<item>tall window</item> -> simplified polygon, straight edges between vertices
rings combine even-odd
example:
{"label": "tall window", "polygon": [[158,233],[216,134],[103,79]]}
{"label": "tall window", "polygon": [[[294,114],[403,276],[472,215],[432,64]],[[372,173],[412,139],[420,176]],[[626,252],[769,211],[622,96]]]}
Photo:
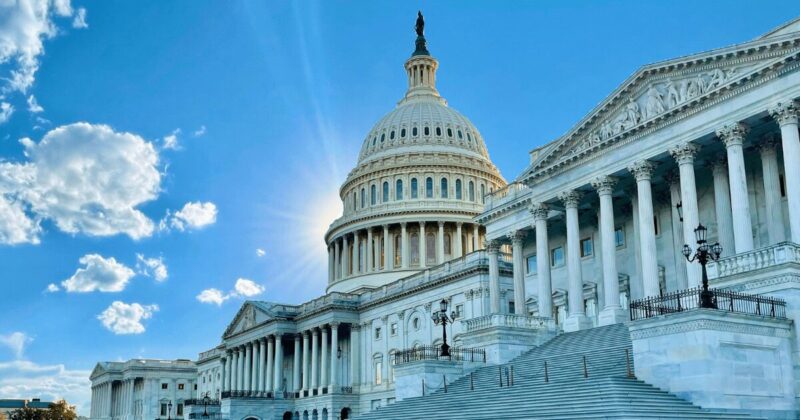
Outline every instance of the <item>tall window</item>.
{"label": "tall window", "polygon": [[396,190],[395,199],[398,200],[403,200],[403,184],[402,180],[397,180],[396,183]]}
{"label": "tall window", "polygon": [[485,201],[485,185],[483,184],[481,184],[480,187],[481,203],[484,203]]}
{"label": "tall window", "polygon": [[377,199],[376,186],[374,185],[371,186],[370,197],[370,203],[371,205],[375,205],[377,201]]}
{"label": "tall window", "polygon": [[526,262],[527,274],[536,274],[537,272],[537,265],[536,254],[528,256]]}
{"label": "tall window", "polygon": [[426,264],[431,265],[436,263],[436,244],[435,235],[432,233],[426,233]]}
{"label": "tall window", "polygon": [[353,192],[352,197],[352,207],[354,211],[357,207],[357,193],[355,192]]}
{"label": "tall window", "polygon": [[394,261],[394,266],[398,268],[401,264],[401,260],[402,248],[401,239],[402,241],[401,235],[395,235],[394,238],[394,257],[393,255]]}
{"label": "tall window", "polygon": [[614,234],[615,240],[615,244],[616,248],[620,248],[625,246],[625,233],[623,229],[623,227],[617,227],[615,230]]}
{"label": "tall window", "polygon": [[455,197],[458,201],[462,199],[462,183],[460,179],[457,179],[455,183]]}
{"label": "tall window", "polygon": [[473,181],[469,181],[468,187],[469,201],[474,202],[475,202],[475,190],[474,183]]}
{"label": "tall window", "polygon": [[426,198],[433,198],[433,180],[431,177],[427,177],[429,178],[426,178],[426,190],[425,192]]}
{"label": "tall window", "polygon": [[416,233],[412,233],[409,238],[409,247],[410,261],[411,265],[419,265],[419,235]]}
{"label": "tall window", "polygon": [[564,265],[565,260],[564,251],[563,247],[558,247],[551,250],[551,267],[559,267]]}
{"label": "tall window", "polygon": [[376,359],[375,364],[374,362],[375,376],[375,384],[378,385],[382,384],[382,362],[380,359]]}
{"label": "tall window", "polygon": [[382,186],[382,202],[384,203],[389,201],[389,183],[385,181]]}
{"label": "tall window", "polygon": [[581,257],[588,257],[593,255],[593,243],[592,238],[585,238],[580,241],[581,255]]}
{"label": "tall window", "polygon": [[364,188],[362,188],[361,191],[361,208],[364,208],[366,205],[366,192]]}
{"label": "tall window", "polygon": [[440,194],[441,198],[448,198],[448,183],[447,178],[441,178],[440,184]]}
{"label": "tall window", "polygon": [[451,235],[445,233],[444,238],[444,251],[445,255],[452,255],[452,246]]}
{"label": "tall window", "polygon": [[411,198],[414,199],[418,198],[418,190],[417,192],[418,187],[418,183],[416,178],[412,178],[411,181],[411,188],[410,195],[411,193]]}

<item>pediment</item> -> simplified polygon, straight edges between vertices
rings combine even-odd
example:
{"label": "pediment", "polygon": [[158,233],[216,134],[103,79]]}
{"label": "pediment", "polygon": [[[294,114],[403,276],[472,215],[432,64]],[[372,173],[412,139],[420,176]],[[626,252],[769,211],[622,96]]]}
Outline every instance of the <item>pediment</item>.
{"label": "pediment", "polygon": [[265,302],[246,301],[239,310],[234,318],[229,324],[224,333],[223,338],[243,332],[253,328],[256,326],[266,322],[276,317],[271,310],[272,304]]}
{"label": "pediment", "polygon": [[631,135],[669,123],[714,99],[735,91],[751,82],[779,71],[788,63],[800,58],[800,33],[793,32],[788,35],[772,36],[732,47],[717,50],[646,66],[639,69],[565,135],[550,143],[531,152],[531,164],[518,179],[529,184],[536,178],[581,157],[598,153],[605,147]]}
{"label": "pediment", "polygon": [[93,370],[92,371],[89,378],[92,380],[97,377],[98,377],[107,372],[102,363],[97,363]]}

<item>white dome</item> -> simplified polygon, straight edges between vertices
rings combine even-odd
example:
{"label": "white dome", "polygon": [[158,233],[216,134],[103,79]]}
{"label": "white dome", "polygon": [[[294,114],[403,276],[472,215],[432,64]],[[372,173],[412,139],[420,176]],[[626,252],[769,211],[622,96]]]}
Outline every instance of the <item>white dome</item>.
{"label": "white dome", "polygon": [[373,159],[411,151],[462,153],[474,157],[489,160],[487,149],[479,132],[469,120],[457,111],[447,106],[441,98],[429,96],[403,101],[393,110],[384,116],[373,128],[363,143],[359,157],[359,164]]}

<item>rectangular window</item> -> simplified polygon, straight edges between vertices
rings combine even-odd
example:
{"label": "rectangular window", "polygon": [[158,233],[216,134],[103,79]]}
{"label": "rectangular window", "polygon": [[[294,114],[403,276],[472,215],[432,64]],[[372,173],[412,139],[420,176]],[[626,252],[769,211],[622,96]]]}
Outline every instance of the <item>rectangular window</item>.
{"label": "rectangular window", "polygon": [[184,388],[185,384],[181,383],[179,384],[178,385],[178,390],[184,390]]}
{"label": "rectangular window", "polygon": [[581,257],[589,257],[593,255],[593,243],[592,238],[585,238],[580,241],[581,255]]}
{"label": "rectangular window", "polygon": [[181,403],[180,402],[177,406],[177,413],[175,413],[179,416],[183,416],[183,404]]}
{"label": "rectangular window", "polygon": [[161,385],[161,389],[164,390],[168,389],[168,384],[166,383],[162,383]]}
{"label": "rectangular window", "polygon": [[537,261],[535,253],[534,255],[527,256],[526,262],[526,266],[527,274],[536,274],[537,272]]}
{"label": "rectangular window", "polygon": [[462,318],[463,314],[464,306],[463,304],[456,305],[455,312],[456,318]]}
{"label": "rectangular window", "polygon": [[197,384],[194,384],[193,387],[194,390],[197,390]]}
{"label": "rectangular window", "polygon": [[378,340],[381,338],[381,329],[380,327],[376,327],[374,333],[375,339]]}
{"label": "rectangular window", "polygon": [[375,384],[379,386],[382,382],[382,361],[381,363],[380,361],[375,363]]}
{"label": "rectangular window", "polygon": [[565,261],[564,262],[565,256],[563,247],[558,247],[551,250],[551,267],[560,267],[564,265]]}
{"label": "rectangular window", "polygon": [[398,324],[396,323],[392,323],[390,327],[391,334],[392,336],[396,336],[398,332]]}
{"label": "rectangular window", "polygon": [[163,416],[167,416],[167,404],[162,402],[160,410],[160,415]]}
{"label": "rectangular window", "polygon": [[513,301],[509,301],[508,304],[508,313],[510,314],[514,314],[515,312],[515,302]]}
{"label": "rectangular window", "polygon": [[625,246],[625,233],[622,227],[617,227],[615,230],[614,234],[615,240],[615,244],[616,248],[620,248]]}

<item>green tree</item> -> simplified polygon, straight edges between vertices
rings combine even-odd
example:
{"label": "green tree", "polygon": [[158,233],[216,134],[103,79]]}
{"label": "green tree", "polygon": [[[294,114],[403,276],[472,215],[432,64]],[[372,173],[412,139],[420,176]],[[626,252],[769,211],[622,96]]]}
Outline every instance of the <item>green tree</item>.
{"label": "green tree", "polygon": [[73,406],[70,406],[66,401],[62,399],[51,404],[49,408],[45,413],[45,417],[41,420],[77,420],[77,415]]}
{"label": "green tree", "polygon": [[9,420],[46,420],[45,415],[45,410],[38,409],[30,407],[25,407],[9,412]]}

